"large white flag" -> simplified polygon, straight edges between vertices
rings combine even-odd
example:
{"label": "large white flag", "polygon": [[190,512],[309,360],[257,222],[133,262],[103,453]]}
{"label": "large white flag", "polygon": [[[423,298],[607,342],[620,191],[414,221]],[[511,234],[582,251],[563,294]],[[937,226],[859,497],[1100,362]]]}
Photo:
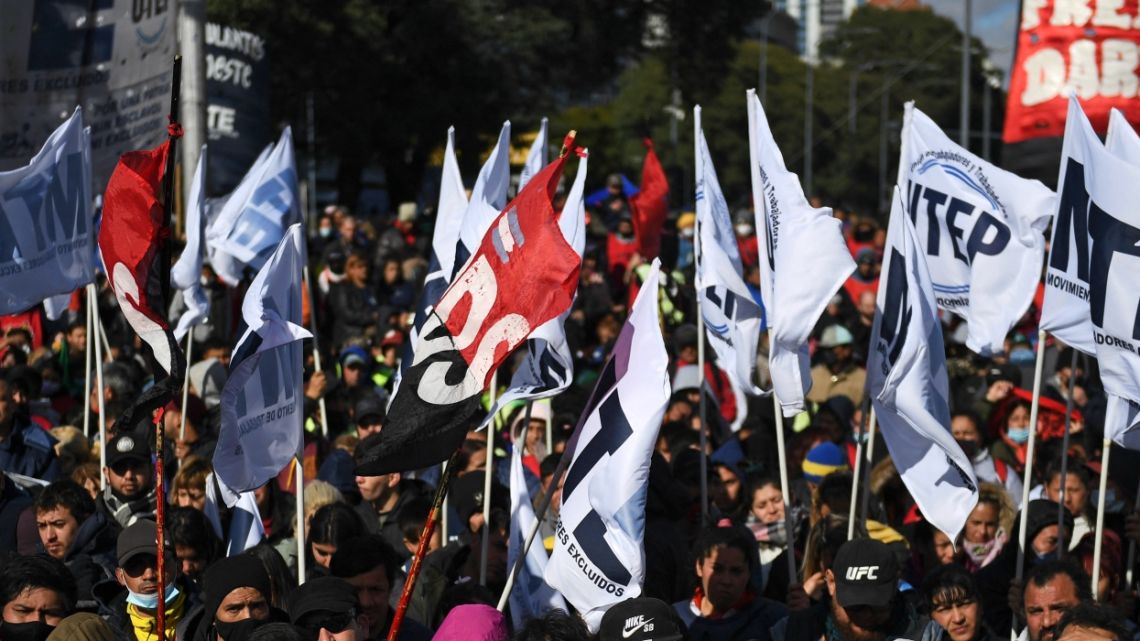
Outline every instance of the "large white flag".
{"label": "large white flag", "polygon": [[813,208],[804,195],[797,176],[788,170],[773,137],[762,106],[754,91],[747,92],[752,189],[759,248],[760,281],[770,338],[770,367],[774,390],[786,416],[793,416],[804,409],[804,397],[811,385],[807,343],[810,333],[827,304],[854,270],[855,264],[843,239],[840,222],[832,217],[831,208]]}
{"label": "large white flag", "polygon": [[[219,539],[225,542],[226,556],[235,556],[257,545],[265,536],[264,525],[260,517],[254,491],[236,493],[214,477],[212,472],[207,478],[205,504],[203,512]],[[222,524],[220,504],[230,509],[229,530],[225,531]]]}
{"label": "large white flag", "polygon": [[1001,169],[965,150],[947,137],[935,122],[915,107],[913,102],[906,102],[897,185],[905,196],[904,207],[915,227],[930,270],[936,301],[939,307],[967,319],[967,347],[984,355],[1003,351],[1005,337],[1033,300],[1044,254],[1044,232],[1056,207],[1054,193],[1039,181],[1026,179]]}
{"label": "large white flag", "polygon": [[[488,425],[502,408],[517,400],[531,401],[554,396],[566,390],[573,380],[573,357],[566,338],[565,323],[573,307],[557,317],[548,321],[535,330],[527,340],[527,354],[513,373],[508,389],[500,395],[480,426]],[[559,220],[559,226],[565,238],[580,258],[584,250],[586,231],[584,197],[585,182],[587,174],[587,158],[585,149],[580,159],[575,180],[564,204]]]}
{"label": "large white flag", "polygon": [[895,188],[867,367],[868,389],[881,431],[895,466],[926,520],[955,541],[977,501],[977,483],[972,465],[950,433],[949,393],[942,332],[927,262],[913,226],[903,209],[900,191]]}
{"label": "large white flag", "polygon": [[527,158],[521,170],[517,192],[521,193],[528,181],[540,171],[547,163],[548,131],[548,119],[544,117],[541,121],[540,129],[535,138],[529,150]]}
{"label": "large white flag", "polygon": [[242,261],[222,249],[219,244],[210,240],[209,230],[215,226],[223,211],[227,211],[227,205],[231,199],[243,197],[243,194],[248,194],[273,149],[273,145],[268,145],[263,149],[237,187],[231,193],[218,197],[205,199],[201,213],[204,219],[203,223],[207,241],[205,249],[206,259],[222,282],[232,287],[238,285],[245,276],[246,266]]}
{"label": "large white flag", "polygon": [[604,612],[615,603],[640,595],[644,576],[645,505],[651,456],[670,394],[667,355],[658,320],[658,285],[660,265],[656,258],[583,413],[583,418],[566,449],[572,458],[566,473],[554,550],[546,569],[545,582],[560,592],[583,616],[592,632],[597,632]]}
{"label": "large white flag", "polygon": [[51,134],[41,149],[26,166],[0,173],[0,315],[21,312],[52,296],[66,294],[92,281],[95,269],[94,260],[96,236],[93,232],[90,129],[84,127],[82,109],[77,107],[71,116]]}
{"label": "large white flag", "polygon": [[185,216],[186,244],[182,253],[171,269],[171,284],[181,291],[187,309],[179,319],[173,335],[180,341],[192,327],[205,321],[209,310],[209,303],[200,283],[203,260],[201,241],[202,227],[204,218],[203,213],[206,204],[205,189],[205,173],[207,157],[207,146],[203,144],[194,177],[188,191]]}
{"label": "large white flag", "polygon": [[[1114,110],[1111,117],[1107,148],[1102,145],[1076,99],[1072,98],[1069,105],[1062,162],[1062,204],[1055,225],[1055,244],[1058,233],[1069,232],[1069,248],[1077,250],[1068,259],[1086,262],[1076,266],[1078,280],[1083,269],[1088,295],[1085,306],[1102,380],[1108,399],[1104,432],[1123,446],[1140,449],[1137,408],[1140,403],[1140,254],[1140,214],[1136,207],[1133,185],[1140,184],[1139,142],[1130,125]],[[1047,288],[1046,302],[1057,302],[1057,295]],[[1054,255],[1065,245],[1053,249]],[[1055,266],[1051,255],[1049,267]]]}
{"label": "large white flag", "polygon": [[510,181],[510,122],[506,121],[503,125],[496,145],[481,169],[471,194],[471,198],[464,212],[454,255],[452,276],[460,271],[472,253],[478,248],[491,224],[505,207],[507,202],[507,194]]}
{"label": "large white flag", "polygon": [[761,309],[750,293],[743,277],[743,268],[730,215],[700,123],[701,108],[697,105],[694,109],[696,140],[696,224],[697,228],[696,259],[696,280],[700,309],[708,339],[716,354],[719,367],[729,375],[734,386],[756,396],[764,393],[752,383],[762,318]]}
{"label": "large white flag", "polygon": [[[519,629],[527,618],[539,617],[553,609],[568,610],[562,595],[545,583],[543,579],[548,561],[548,556],[541,542],[541,537],[537,537],[528,550],[512,588],[509,599],[512,619],[515,629]],[[513,568],[527,536],[537,520],[528,488],[523,465],[521,439],[525,438],[525,431],[519,436],[512,450],[510,476],[511,516],[507,568]]]}
{"label": "large white flag", "polygon": [[302,380],[303,374],[302,339],[312,336],[301,324],[301,287],[304,237],[301,224],[294,224],[288,230],[249,287],[242,305],[242,317],[246,327],[233,352],[229,375],[222,392],[221,428],[214,457],[214,468],[218,478],[236,492],[255,489],[277,475],[301,449],[303,422]]}
{"label": "large white flag", "polygon": [[[293,146],[290,127],[286,127],[278,141],[259,157],[233,193],[218,204],[220,208],[205,231],[208,242],[246,266],[259,271],[277,246],[289,226],[302,220],[299,203]],[[219,274],[228,284],[235,285],[241,280],[241,274],[225,273],[218,269]]]}

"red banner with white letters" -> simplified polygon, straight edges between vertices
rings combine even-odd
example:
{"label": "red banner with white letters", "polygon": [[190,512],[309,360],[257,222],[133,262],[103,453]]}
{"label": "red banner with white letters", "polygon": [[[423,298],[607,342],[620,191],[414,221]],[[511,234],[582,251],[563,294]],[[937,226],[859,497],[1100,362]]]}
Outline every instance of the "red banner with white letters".
{"label": "red banner with white letters", "polygon": [[1039,137],[1059,137],[1063,135],[1069,94],[1075,92],[1095,129],[1102,135],[1106,130],[1111,108],[1119,108],[1132,124],[1140,123],[1140,13],[1137,0],[1023,0],[1016,58],[1011,73],[1003,137],[1004,143],[1016,143]]}

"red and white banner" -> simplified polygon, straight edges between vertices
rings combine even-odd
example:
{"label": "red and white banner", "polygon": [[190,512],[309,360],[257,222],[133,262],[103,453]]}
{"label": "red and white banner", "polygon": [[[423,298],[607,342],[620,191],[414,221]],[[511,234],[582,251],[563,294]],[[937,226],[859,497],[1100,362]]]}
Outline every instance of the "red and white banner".
{"label": "red and white banner", "polygon": [[1122,110],[1131,123],[1140,120],[1138,64],[1140,60],[1140,11],[1137,0],[1024,0],[1015,61],[1011,74],[1003,138],[1005,143],[1016,143],[1039,137],[1060,137],[1064,133],[1068,94],[1076,94],[1097,133],[1105,133],[1110,110],[1114,107]]}

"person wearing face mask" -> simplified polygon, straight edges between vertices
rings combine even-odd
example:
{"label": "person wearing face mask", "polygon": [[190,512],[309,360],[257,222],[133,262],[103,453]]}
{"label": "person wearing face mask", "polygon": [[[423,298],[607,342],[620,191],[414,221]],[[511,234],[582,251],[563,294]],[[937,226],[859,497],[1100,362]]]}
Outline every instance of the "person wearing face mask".
{"label": "person wearing face mask", "polygon": [[4,641],[45,641],[55,627],[74,610],[76,599],[74,580],[62,562],[47,556],[13,556],[0,560],[0,638]]}
{"label": "person wearing face mask", "polygon": [[734,225],[738,248],[742,265],[746,268],[758,265],[758,238],[755,233],[752,210],[743,210],[736,213]]}
{"label": "person wearing face mask", "polygon": [[272,621],[288,621],[286,613],[271,606],[269,600],[272,594],[271,583],[265,566],[259,558],[249,553],[220,559],[206,569],[203,581],[203,605],[191,612],[183,623],[178,626],[178,640],[197,641],[244,641],[257,628]]}
{"label": "person wearing face mask", "polygon": [[1004,421],[1000,423],[999,432],[999,438],[991,446],[990,450],[994,458],[1015,469],[1019,474],[1023,473],[1026,459],[1030,432],[1030,403],[1018,397],[1012,397],[999,415],[1004,414]]}
{"label": "person wearing face mask", "polygon": [[1015,508],[1019,507],[1023,488],[1021,477],[1014,469],[1003,460],[995,458],[987,447],[977,415],[969,411],[959,411],[952,414],[950,426],[952,435],[966,456],[970,458],[978,481],[1001,485],[1014,503]]}
{"label": "person wearing face mask", "polygon": [[694,259],[695,214],[691,212],[684,212],[678,218],[676,223],[678,240],[678,252],[676,262],[676,269],[681,270],[686,270],[690,268],[694,265]]}
{"label": "person wearing face mask", "polygon": [[160,634],[157,628],[157,611],[159,596],[157,565],[156,523],[150,520],[140,519],[119,534],[117,545],[118,566],[115,570],[115,578],[95,586],[94,592],[100,607],[100,613],[117,630],[127,631],[130,641],[157,641],[173,638],[177,627],[198,603],[198,595],[192,584],[178,573],[173,544],[167,542],[165,550],[167,583],[165,590],[165,634]]}

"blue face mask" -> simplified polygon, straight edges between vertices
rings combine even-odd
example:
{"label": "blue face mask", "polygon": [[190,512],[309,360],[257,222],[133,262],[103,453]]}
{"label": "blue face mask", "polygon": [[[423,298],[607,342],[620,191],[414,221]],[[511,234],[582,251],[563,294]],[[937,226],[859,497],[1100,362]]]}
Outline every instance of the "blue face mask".
{"label": "blue face mask", "polygon": [[1028,442],[1030,434],[1029,428],[1008,428],[1007,435],[1011,440],[1018,444],[1023,444]]}
{"label": "blue face mask", "polygon": [[[153,610],[157,609],[158,601],[158,593],[147,595],[141,594],[128,590],[127,602],[140,608],[147,610]],[[176,585],[171,584],[166,590],[166,602],[168,606],[179,596],[180,592]]]}
{"label": "blue face mask", "polygon": [[1037,557],[1038,561],[1048,561],[1055,560],[1059,558],[1059,553],[1055,549],[1054,551],[1043,555],[1034,551],[1035,556]]}

